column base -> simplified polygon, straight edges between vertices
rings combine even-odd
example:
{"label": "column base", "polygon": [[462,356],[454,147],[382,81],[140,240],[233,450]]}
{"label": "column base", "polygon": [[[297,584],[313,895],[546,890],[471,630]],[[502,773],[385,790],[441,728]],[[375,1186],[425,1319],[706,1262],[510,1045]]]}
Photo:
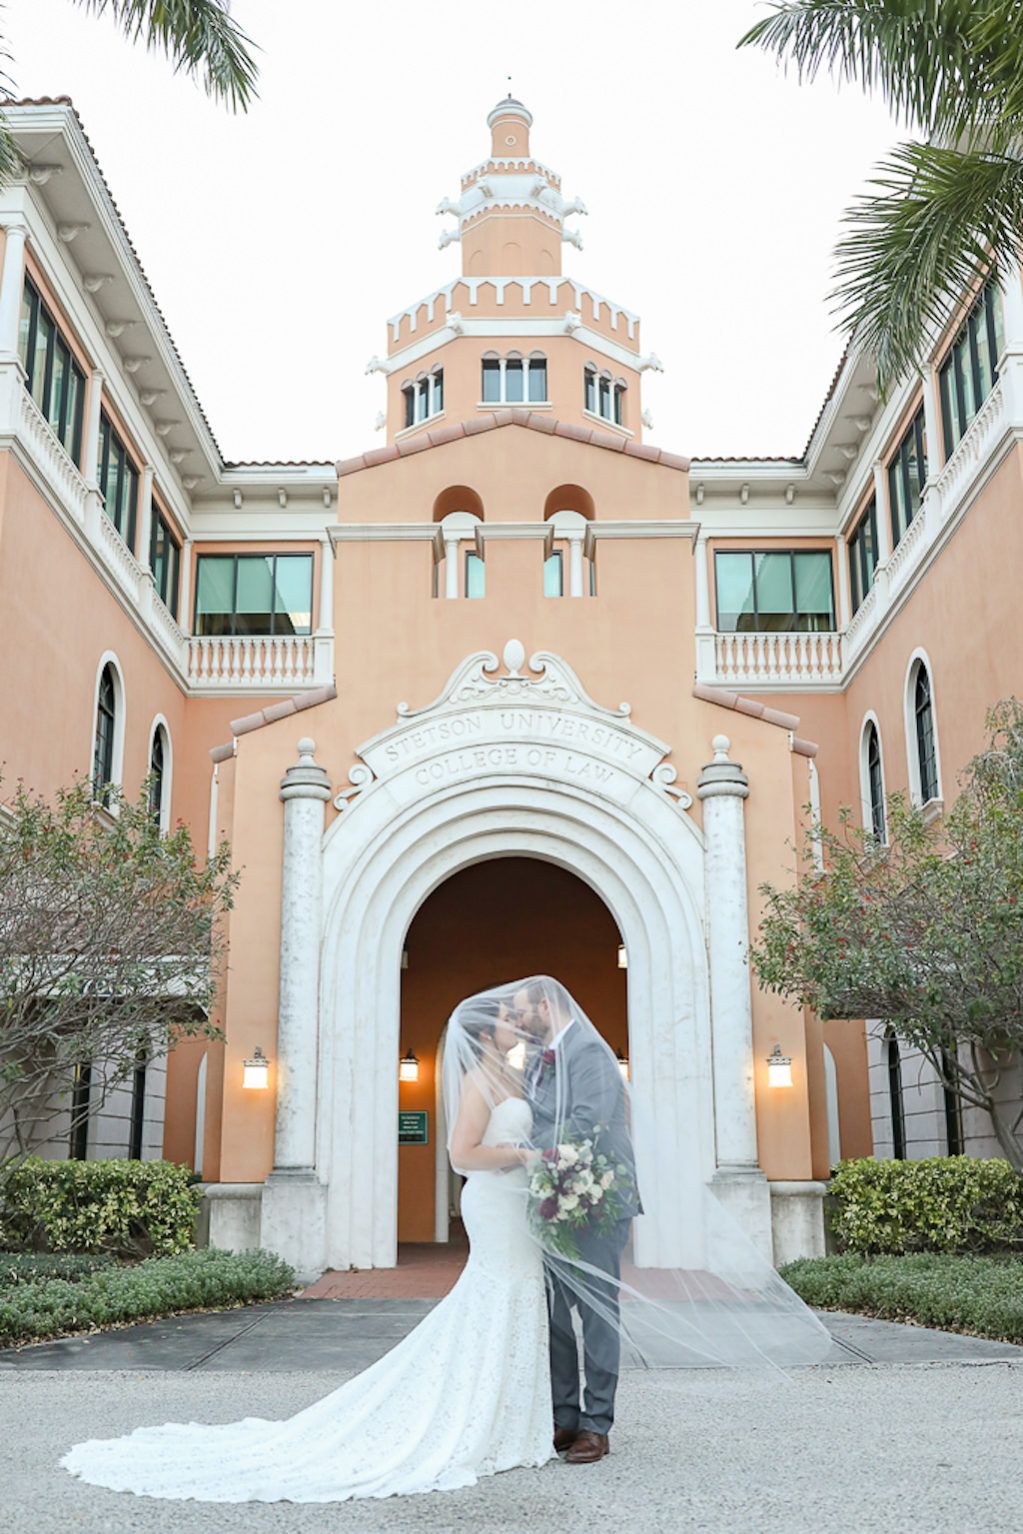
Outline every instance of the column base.
{"label": "column base", "polygon": [[197,1222],[197,1245],[235,1251],[255,1250],[260,1244],[260,1208],[264,1185],[258,1183],[246,1184],[205,1184]]}
{"label": "column base", "polygon": [[297,1277],[304,1282],[311,1282],[322,1274],[326,1265],[325,1189],[311,1168],[275,1169],[268,1175],[263,1188],[260,1228],[260,1246],[277,1253],[295,1268]]}
{"label": "column base", "polygon": [[770,1186],[765,1175],[758,1167],[740,1166],[721,1166],[716,1170],[710,1184],[711,1191],[728,1213],[767,1260],[773,1263],[774,1257],[772,1234]]}
{"label": "column base", "polygon": [[780,1266],[800,1258],[813,1258],[826,1256],[824,1201],[829,1185],[819,1181],[780,1181],[769,1183],[775,1266]]}

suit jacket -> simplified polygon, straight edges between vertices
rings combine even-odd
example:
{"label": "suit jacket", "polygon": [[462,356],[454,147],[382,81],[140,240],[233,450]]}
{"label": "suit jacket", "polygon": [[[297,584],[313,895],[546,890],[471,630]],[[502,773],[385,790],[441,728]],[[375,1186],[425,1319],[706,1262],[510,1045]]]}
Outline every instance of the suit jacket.
{"label": "suit jacket", "polygon": [[555,1053],[555,1064],[544,1069],[529,1095],[533,1113],[533,1142],[541,1149],[551,1148],[560,1138],[591,1138],[598,1129],[597,1147],[623,1165],[632,1181],[633,1191],[622,1207],[622,1218],[630,1218],[642,1211],[635,1185],[635,1159],[628,1128],[624,1084],[616,1063],[599,1040],[575,1023],[565,1033]]}

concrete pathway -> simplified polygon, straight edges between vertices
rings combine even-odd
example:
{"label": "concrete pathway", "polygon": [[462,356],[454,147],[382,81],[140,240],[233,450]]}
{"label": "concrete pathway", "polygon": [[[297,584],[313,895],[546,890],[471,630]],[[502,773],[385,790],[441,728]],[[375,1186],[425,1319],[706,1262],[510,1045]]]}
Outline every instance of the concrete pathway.
{"label": "concrete pathway", "polygon": [[675,1534],[821,1534],[1016,1534],[1021,1524],[1016,1469],[1023,1455],[1023,1348],[846,1315],[825,1314],[835,1345],[827,1362],[783,1376],[759,1377],[706,1368],[663,1374],[627,1369],[622,1376],[612,1456],[596,1466],[570,1467],[556,1460],[538,1471],[510,1471],[462,1492],[318,1507],[285,1504],[228,1506],[154,1501],[83,1486],[59,1468],[60,1455],[74,1442],[166,1420],[225,1422],[243,1416],[286,1417],[323,1396],[392,1346],[437,1301],[396,1295],[387,1297],[311,1298],[175,1319],[0,1352],[0,1528],[29,1534],[337,1534],[443,1534],[464,1529],[476,1534]]}

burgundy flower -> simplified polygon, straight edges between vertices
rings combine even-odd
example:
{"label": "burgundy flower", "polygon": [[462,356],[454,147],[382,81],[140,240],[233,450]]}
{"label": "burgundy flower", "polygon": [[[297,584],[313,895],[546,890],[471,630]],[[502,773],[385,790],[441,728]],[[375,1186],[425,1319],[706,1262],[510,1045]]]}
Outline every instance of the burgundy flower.
{"label": "burgundy flower", "polygon": [[556,1056],[555,1052],[552,1048],[548,1048],[543,1051],[541,1058],[542,1063],[545,1067],[554,1065],[556,1060]]}
{"label": "burgundy flower", "polygon": [[557,1200],[553,1198],[547,1198],[540,1203],[539,1211],[542,1218],[549,1221],[554,1220],[557,1214]]}
{"label": "burgundy flower", "polygon": [[548,1162],[554,1162],[557,1158],[557,1152],[556,1148],[552,1147],[542,1152],[542,1159]]}

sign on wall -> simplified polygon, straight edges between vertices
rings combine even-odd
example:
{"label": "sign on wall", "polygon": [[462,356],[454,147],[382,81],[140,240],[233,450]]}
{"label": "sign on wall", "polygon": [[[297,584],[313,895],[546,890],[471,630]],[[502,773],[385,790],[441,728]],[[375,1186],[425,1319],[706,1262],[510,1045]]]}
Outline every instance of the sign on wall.
{"label": "sign on wall", "polygon": [[413,1111],[398,1111],[398,1140],[400,1145],[428,1145],[428,1110],[415,1110]]}

